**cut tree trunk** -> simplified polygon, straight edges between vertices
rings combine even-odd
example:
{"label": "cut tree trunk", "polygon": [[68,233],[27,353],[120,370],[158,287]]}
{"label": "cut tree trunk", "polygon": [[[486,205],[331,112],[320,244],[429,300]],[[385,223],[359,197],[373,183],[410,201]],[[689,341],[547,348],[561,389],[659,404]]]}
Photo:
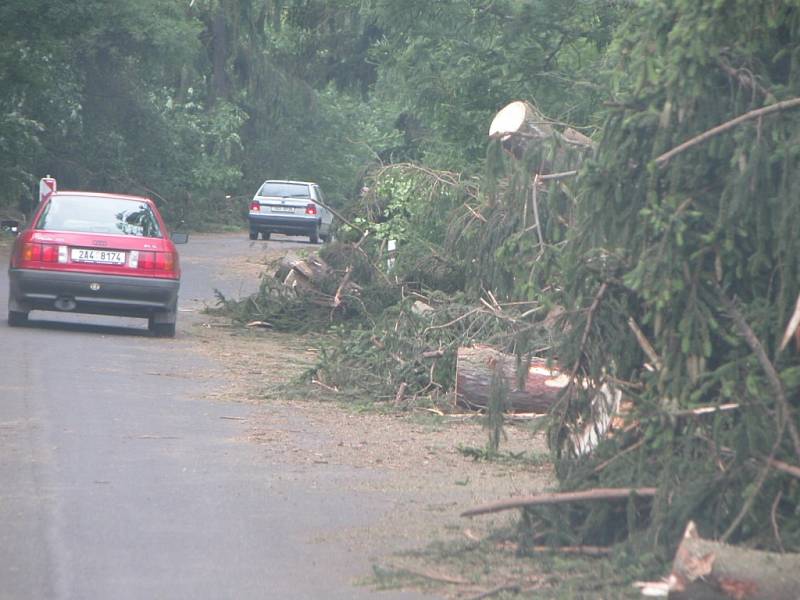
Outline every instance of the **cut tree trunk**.
{"label": "cut tree trunk", "polygon": [[532,104],[522,101],[516,101],[507,105],[496,114],[490,126],[489,138],[500,138],[504,148],[518,159],[521,159],[526,149],[532,144],[543,144],[553,139],[554,132],[552,127],[542,113]]}
{"label": "cut tree trunk", "polygon": [[533,358],[522,386],[517,386],[516,358],[485,345],[458,348],[456,372],[456,403],[472,410],[487,408],[489,402],[493,374],[498,364],[505,380],[508,393],[509,412],[547,413],[557,400],[562,389],[568,384],[569,378],[557,369],[548,367],[545,359]]}
{"label": "cut tree trunk", "polygon": [[541,146],[550,149],[548,159],[552,159],[552,166],[549,160],[542,162],[537,172],[543,174],[566,169],[567,164],[565,148],[572,147],[581,153],[593,147],[593,143],[590,138],[571,128],[567,128],[562,132],[555,130],[548,119],[533,104],[523,101],[514,101],[507,105],[496,114],[490,126],[489,135],[491,139],[500,138],[504,149],[513,155],[518,160],[522,158],[528,148],[535,146]]}
{"label": "cut tree trunk", "polygon": [[275,275],[283,284],[299,293],[306,294],[311,301],[322,306],[337,308],[343,304],[343,296],[347,294],[356,295],[360,292],[360,286],[351,280],[351,268],[347,270],[340,280],[334,296],[322,291],[324,287],[337,277],[337,273],[324,261],[316,255],[312,255],[303,259],[286,257],[282,258],[279,263]]}
{"label": "cut tree trunk", "polygon": [[669,593],[668,598],[676,600],[700,599],[713,600],[797,600],[800,596],[800,554],[779,554],[737,547],[701,538],[694,523],[690,522],[687,526],[683,539],[677,550],[668,584]]}

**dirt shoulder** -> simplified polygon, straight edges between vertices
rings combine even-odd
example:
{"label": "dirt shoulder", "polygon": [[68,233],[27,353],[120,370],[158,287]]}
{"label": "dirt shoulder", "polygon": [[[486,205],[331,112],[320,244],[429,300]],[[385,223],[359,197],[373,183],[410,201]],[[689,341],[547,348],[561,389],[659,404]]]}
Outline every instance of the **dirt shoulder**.
{"label": "dirt shoulder", "polygon": [[[325,486],[372,498],[372,504],[381,507],[377,514],[365,515],[363,525],[328,528],[311,543],[331,543],[368,558],[375,570],[370,585],[424,588],[439,596],[455,597],[475,586],[475,566],[463,562],[447,568],[469,571],[455,578],[470,585],[455,584],[425,576],[395,580],[397,573],[426,573],[431,569],[429,549],[447,544],[477,544],[493,531],[514,525],[518,518],[516,511],[469,520],[459,516],[463,510],[482,503],[540,492],[554,482],[542,433],[533,433],[531,423],[508,427],[501,450],[524,458],[497,462],[476,461],[465,455],[464,448],[483,449],[488,439],[477,418],[443,418],[425,411],[382,414],[378,405],[365,409],[344,396],[315,389],[304,398],[293,381],[314,363],[319,347],[315,336],[299,337],[275,332],[232,328],[224,319],[197,312],[187,332],[194,341],[194,348],[217,364],[225,384],[211,394],[221,401],[243,402],[253,406],[244,428],[243,441],[260,446],[265,463],[288,473],[302,473]],[[256,259],[250,251],[220,259],[221,269],[256,276],[277,253],[265,251]],[[488,580],[475,589],[480,590],[493,583]]]}
{"label": "dirt shoulder", "polygon": [[[484,448],[488,437],[476,418],[444,418],[425,412],[383,414],[378,406],[367,410],[333,394],[326,400],[286,400],[292,381],[313,364],[317,351],[311,339],[270,332],[250,332],[228,328],[222,318],[209,318],[195,330],[199,351],[224,365],[227,387],[213,393],[220,399],[253,404],[247,439],[263,447],[265,458],[274,463],[309,466],[321,470],[337,466],[376,470],[382,475],[357,484],[363,490],[386,495],[394,507],[378,524],[363,532],[365,548],[376,538],[392,539],[398,550],[436,539],[437,535],[455,528],[475,527],[457,516],[462,510],[480,503],[540,491],[553,482],[542,434],[532,433],[530,423],[506,428],[507,438],[501,450],[526,457],[518,461],[485,462],[468,457],[459,448]],[[358,530],[345,534],[358,539]]]}

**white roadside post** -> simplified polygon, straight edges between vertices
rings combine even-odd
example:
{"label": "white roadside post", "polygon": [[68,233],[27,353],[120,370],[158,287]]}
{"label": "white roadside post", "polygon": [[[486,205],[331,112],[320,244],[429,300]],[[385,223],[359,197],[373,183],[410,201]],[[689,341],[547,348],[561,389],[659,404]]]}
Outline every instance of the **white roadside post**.
{"label": "white roadside post", "polygon": [[56,192],[57,188],[57,183],[55,179],[48,175],[40,179],[39,192],[39,203],[43,202],[47,200]]}

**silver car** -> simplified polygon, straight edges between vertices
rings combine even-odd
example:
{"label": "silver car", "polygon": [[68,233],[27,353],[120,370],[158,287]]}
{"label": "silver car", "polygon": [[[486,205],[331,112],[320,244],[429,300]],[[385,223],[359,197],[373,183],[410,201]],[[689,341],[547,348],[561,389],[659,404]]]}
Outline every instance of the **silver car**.
{"label": "silver car", "polygon": [[322,205],[325,201],[321,190],[316,183],[310,182],[279,180],[267,180],[261,186],[250,203],[248,218],[250,240],[257,240],[260,233],[262,239],[267,240],[273,232],[293,235],[307,235],[312,243],[329,240],[331,235],[332,213]]}

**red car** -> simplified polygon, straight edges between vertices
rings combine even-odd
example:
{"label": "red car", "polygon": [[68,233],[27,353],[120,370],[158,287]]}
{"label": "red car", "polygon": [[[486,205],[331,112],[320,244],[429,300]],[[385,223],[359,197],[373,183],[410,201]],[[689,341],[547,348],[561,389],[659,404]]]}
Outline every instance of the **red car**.
{"label": "red car", "polygon": [[10,287],[8,309],[8,323],[12,326],[25,325],[31,310],[59,311],[148,318],[148,329],[157,336],[170,337],[175,336],[180,269],[175,243],[186,243],[188,235],[175,233],[171,236],[154,203],[147,198],[117,194],[62,191],[41,202],[29,225],[18,234],[12,251],[9,268]]}

